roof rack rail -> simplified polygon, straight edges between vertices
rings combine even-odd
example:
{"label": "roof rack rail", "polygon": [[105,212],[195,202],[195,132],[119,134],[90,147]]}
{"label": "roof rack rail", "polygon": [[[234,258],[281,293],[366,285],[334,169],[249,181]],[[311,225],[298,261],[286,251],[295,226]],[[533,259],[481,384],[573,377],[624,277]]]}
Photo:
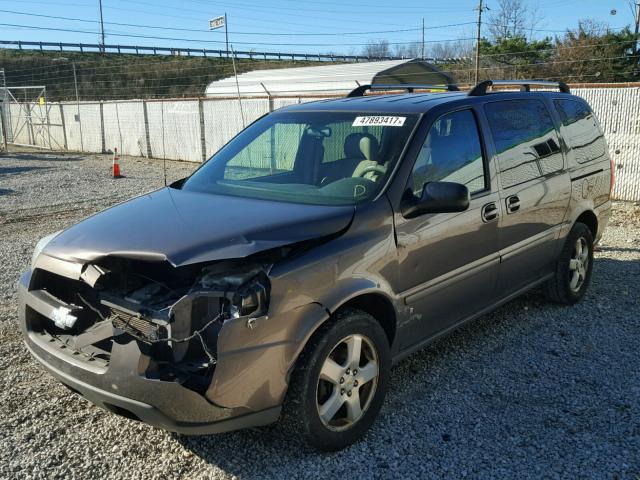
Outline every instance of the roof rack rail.
{"label": "roof rack rail", "polygon": [[371,85],[367,84],[365,85],[360,85],[349,93],[346,97],[357,97],[364,96],[366,91],[381,90],[406,90],[410,93],[413,93],[417,89],[422,89],[424,90],[431,89],[435,90],[460,91],[456,85],[448,84],[435,85],[427,84],[377,84]]}
{"label": "roof rack rail", "polygon": [[486,95],[488,87],[497,86],[506,86],[517,85],[521,87],[519,91],[524,91],[529,92],[531,86],[554,87],[558,88],[563,93],[571,93],[568,85],[563,82],[544,81],[538,80],[487,80],[479,83],[468,92],[468,96],[479,96]]}

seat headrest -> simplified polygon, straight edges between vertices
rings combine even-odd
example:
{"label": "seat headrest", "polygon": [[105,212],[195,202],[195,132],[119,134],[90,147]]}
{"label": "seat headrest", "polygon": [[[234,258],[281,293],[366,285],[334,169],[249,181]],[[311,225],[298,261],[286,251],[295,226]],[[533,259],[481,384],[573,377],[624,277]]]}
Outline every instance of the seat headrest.
{"label": "seat headrest", "polygon": [[448,137],[435,134],[431,136],[430,142],[431,154],[431,161],[434,166],[440,166],[446,163],[452,146],[448,139]]}
{"label": "seat headrest", "polygon": [[374,160],[377,154],[379,146],[377,139],[372,134],[358,133],[351,133],[346,138],[344,144],[344,149],[345,157],[349,158],[367,160]]}

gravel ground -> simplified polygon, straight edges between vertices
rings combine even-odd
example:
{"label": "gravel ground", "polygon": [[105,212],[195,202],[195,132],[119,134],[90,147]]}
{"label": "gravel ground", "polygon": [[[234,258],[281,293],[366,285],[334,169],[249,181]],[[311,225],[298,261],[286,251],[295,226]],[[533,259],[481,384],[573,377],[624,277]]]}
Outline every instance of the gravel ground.
{"label": "gravel ground", "polygon": [[[595,262],[595,272],[589,293],[579,305],[568,308],[547,304],[536,291],[501,308],[405,360],[393,371],[389,394],[376,425],[363,441],[341,452],[328,455],[293,447],[278,429],[267,428],[206,437],[185,437],[158,430],[103,411],[65,389],[37,366],[22,344],[16,317],[16,280],[28,264],[36,240],[114,203],[162,185],[162,163],[143,160],[123,159],[124,180],[110,180],[108,156],[63,156],[38,153],[0,156],[0,367],[0,478],[331,478],[346,474],[370,478],[640,478],[640,311],[637,293],[640,289],[640,205],[618,203]],[[169,162],[169,179],[178,179],[194,169],[193,164]]]}

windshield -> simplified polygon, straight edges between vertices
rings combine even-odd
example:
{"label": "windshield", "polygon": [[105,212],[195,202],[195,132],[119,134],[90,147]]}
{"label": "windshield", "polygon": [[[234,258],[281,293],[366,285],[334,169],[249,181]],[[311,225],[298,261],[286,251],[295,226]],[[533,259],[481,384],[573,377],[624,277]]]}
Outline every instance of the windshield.
{"label": "windshield", "polygon": [[185,190],[272,200],[323,205],[352,205],[369,199],[378,193],[391,173],[417,121],[417,115],[381,115],[353,112],[284,112],[271,114],[259,120],[243,131],[186,180],[181,189]]}

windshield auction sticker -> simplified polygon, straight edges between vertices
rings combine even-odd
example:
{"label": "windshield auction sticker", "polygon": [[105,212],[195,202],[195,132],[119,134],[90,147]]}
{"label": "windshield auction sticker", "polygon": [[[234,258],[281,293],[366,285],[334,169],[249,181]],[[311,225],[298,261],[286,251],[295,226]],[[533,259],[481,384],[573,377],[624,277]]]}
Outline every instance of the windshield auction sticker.
{"label": "windshield auction sticker", "polygon": [[406,117],[394,116],[360,116],[355,118],[352,126],[382,126],[401,127],[405,124]]}

